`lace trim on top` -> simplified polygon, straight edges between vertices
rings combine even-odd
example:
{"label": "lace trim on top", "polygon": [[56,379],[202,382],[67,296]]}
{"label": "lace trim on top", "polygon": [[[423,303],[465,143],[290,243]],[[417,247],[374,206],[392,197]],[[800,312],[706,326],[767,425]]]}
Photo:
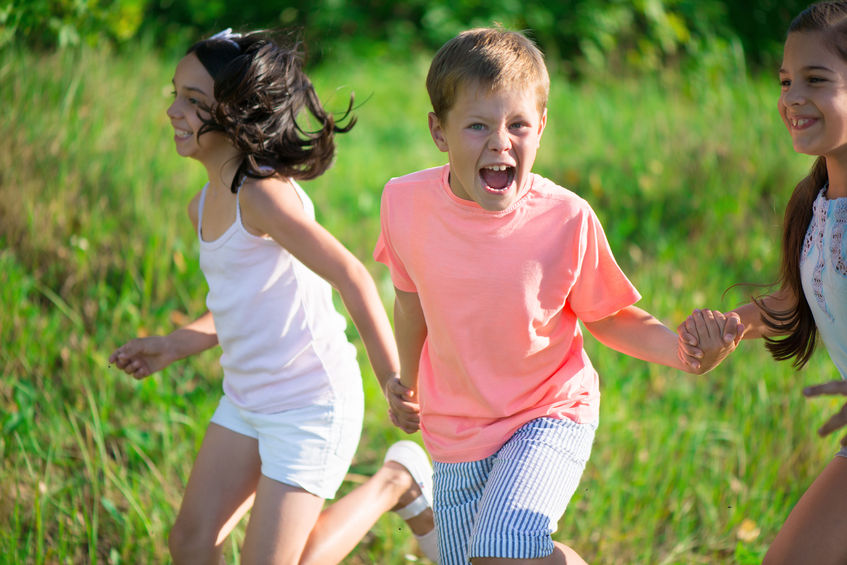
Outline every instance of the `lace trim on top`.
{"label": "lace trim on top", "polygon": [[[826,197],[827,185],[819,193],[813,205],[813,216],[805,237],[802,254],[803,259],[807,258],[813,249],[817,249],[817,262],[813,270],[812,286],[815,297],[817,303],[830,319],[835,320],[827,305],[823,289],[823,274],[828,262],[840,276],[847,277],[847,259],[842,251],[845,231],[847,227],[847,198],[840,198],[829,201]],[[826,228],[828,219],[832,224],[832,231],[828,249],[824,250]]]}

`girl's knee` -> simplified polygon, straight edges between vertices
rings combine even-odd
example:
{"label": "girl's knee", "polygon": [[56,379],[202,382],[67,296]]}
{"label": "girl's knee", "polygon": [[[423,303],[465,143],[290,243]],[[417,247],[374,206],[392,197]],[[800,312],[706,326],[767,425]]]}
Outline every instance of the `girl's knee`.
{"label": "girl's knee", "polygon": [[195,524],[190,524],[183,520],[177,519],[169,532],[168,541],[168,548],[175,564],[184,563],[212,563],[220,549],[216,532],[207,531]]}

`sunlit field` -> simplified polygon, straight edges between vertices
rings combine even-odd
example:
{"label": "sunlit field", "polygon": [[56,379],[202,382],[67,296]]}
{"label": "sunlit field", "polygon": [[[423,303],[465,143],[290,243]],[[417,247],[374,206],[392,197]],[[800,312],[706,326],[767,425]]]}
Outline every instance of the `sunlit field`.
{"label": "sunlit field", "polygon": [[[176,156],[166,115],[174,60],[145,49],[121,55],[86,50],[39,56],[6,47],[0,55],[0,255],[0,563],[167,563],[166,537],[203,432],[220,394],[219,351],[209,351],[138,383],[108,365],[109,352],[129,338],[168,331],[203,312],[206,287],[197,264],[195,239],[185,208],[205,179],[202,166]],[[794,153],[776,111],[776,76],[750,77],[741,65],[687,70],[649,78],[592,77],[570,84],[554,65],[548,122],[535,170],[589,200],[603,223],[617,259],[644,297],[640,304],[674,329],[695,306],[729,309],[765,289],[736,283],[770,283],[776,275],[782,209],[793,187],[812,162]],[[838,377],[823,350],[802,373],[771,360],[760,343],[745,343],[723,366],[700,378],[622,356],[587,338],[588,350],[602,378],[601,424],[585,476],[555,536],[595,564],[757,563],[798,497],[837,449],[837,438],[819,439],[814,431],[839,404],[835,399],[804,400],[802,386]],[[358,125],[339,139],[337,163],[324,177],[303,184],[316,204],[319,219],[370,268],[390,309],[392,288],[385,269],[370,258],[378,232],[379,194],[388,178],[446,161],[432,144],[426,125],[428,102],[423,84],[429,57],[422,55],[402,63],[376,58],[309,69],[328,108],[341,112],[354,92]],[[345,491],[379,467],[386,445],[406,435],[390,426],[379,388],[361,352],[368,406],[364,433]],[[416,546],[402,519],[385,515],[346,561],[350,564],[413,562]],[[236,564],[239,528],[226,548],[228,562]],[[348,335],[360,345],[351,323]]]}

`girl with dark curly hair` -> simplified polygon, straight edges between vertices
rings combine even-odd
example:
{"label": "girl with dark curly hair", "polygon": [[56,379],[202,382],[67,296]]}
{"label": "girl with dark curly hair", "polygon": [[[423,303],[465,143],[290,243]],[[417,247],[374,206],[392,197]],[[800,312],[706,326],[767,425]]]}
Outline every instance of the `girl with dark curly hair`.
{"label": "girl with dark curly hair", "polygon": [[168,545],[175,563],[221,563],[223,541],[251,507],[242,550],[241,563],[338,563],[352,550],[381,514],[392,509],[405,519],[425,553],[435,547],[431,499],[431,468],[425,452],[411,440],[397,443],[388,450],[384,463],[371,479],[324,509],[324,500],[334,496],[346,474],[358,443],[363,419],[363,391],[355,349],[346,339],[344,318],[333,308],[332,287],[339,293],[361,337],[377,378],[384,384],[398,373],[399,363],[391,327],[374,283],[363,264],[314,219],[313,205],[296,180],[314,178],[326,171],[334,157],[334,136],[352,128],[352,97],[340,124],[323,107],[305,73],[299,44],[288,47],[264,33],[234,34],[229,30],[193,45],[178,64],[173,78],[174,99],[168,110],[178,154],[201,162],[209,178],[187,209],[200,242],[200,264],[209,285],[206,314],[169,334],[131,340],[113,353],[109,361],[139,380],[175,361],[221,344],[224,392],[195,461]]}

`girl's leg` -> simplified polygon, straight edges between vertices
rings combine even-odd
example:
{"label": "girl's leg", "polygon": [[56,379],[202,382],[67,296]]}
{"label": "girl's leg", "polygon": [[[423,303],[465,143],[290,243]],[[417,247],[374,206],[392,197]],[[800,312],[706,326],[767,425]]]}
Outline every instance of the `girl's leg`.
{"label": "girl's leg", "polygon": [[[370,479],[336,502],[328,506],[321,514],[309,538],[302,563],[336,563],[341,561],[359,542],[382,515],[390,510],[407,505],[420,495],[421,490],[404,467],[390,460],[384,464]],[[414,534],[422,535],[432,530],[434,526],[432,510],[430,509],[406,521]]]}
{"label": "girl's leg", "polygon": [[208,427],[193,467],[177,518],[169,536],[169,548],[175,564],[186,563],[198,564],[203,563],[219,565],[222,558],[222,545],[227,536],[251,506],[260,474],[260,464],[256,440],[212,423]]}
{"label": "girl's leg", "polygon": [[[242,555],[243,563],[314,564],[338,564],[361,540],[381,515],[395,507],[403,507],[418,497],[422,492],[407,470],[397,462],[388,461],[366,482],[320,512],[322,499],[303,490],[283,484],[262,476],[256,492],[256,502],[251,513]],[[430,531],[434,528],[432,511],[429,510],[407,521],[414,534],[420,535]]]}
{"label": "girl's leg", "polygon": [[839,564],[847,563],[847,484],[847,458],[837,456],[832,460],[804,494],[791,512],[765,556],[764,565],[811,563],[818,565]]}

